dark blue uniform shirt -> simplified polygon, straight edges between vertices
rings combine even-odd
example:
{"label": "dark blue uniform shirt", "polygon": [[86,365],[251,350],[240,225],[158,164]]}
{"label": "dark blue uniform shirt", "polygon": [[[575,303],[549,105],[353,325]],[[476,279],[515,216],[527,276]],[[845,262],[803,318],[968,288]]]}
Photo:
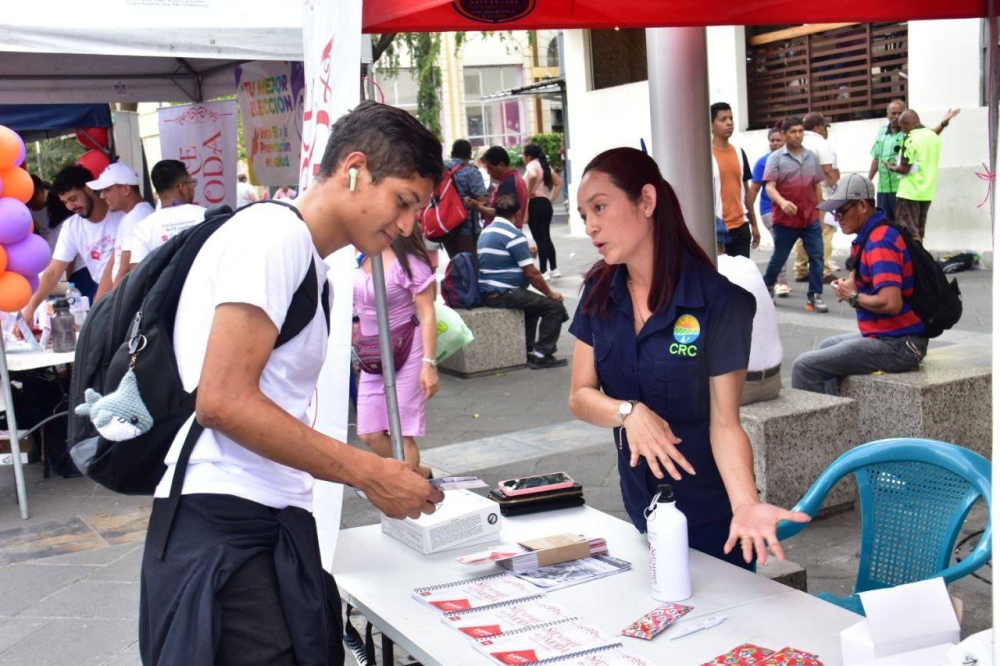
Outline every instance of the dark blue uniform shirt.
{"label": "dark blue uniform shirt", "polygon": [[[666,309],[648,320],[637,337],[634,330],[632,301],[627,286],[627,269],[619,265],[611,286],[610,318],[604,319],[597,313],[586,315],[579,306],[569,332],[594,349],[595,366],[603,393],[619,400],[638,400],[664,419],[681,442],[677,447],[697,472],[693,477],[677,467],[683,479],[677,482],[667,477],[661,482],[651,472],[644,457],[634,469],[629,464],[631,455],[626,435],[621,427],[614,430],[624,506],[636,527],[643,533],[647,525],[643,512],[651,500],[659,483],[669,482],[673,486],[679,509],[687,516],[689,528],[731,518],[731,505],[712,453],[709,434],[710,416],[709,378],[748,368],[755,303],[754,297],[687,253],[674,297]],[[587,299],[591,286],[587,283],[581,303]]]}

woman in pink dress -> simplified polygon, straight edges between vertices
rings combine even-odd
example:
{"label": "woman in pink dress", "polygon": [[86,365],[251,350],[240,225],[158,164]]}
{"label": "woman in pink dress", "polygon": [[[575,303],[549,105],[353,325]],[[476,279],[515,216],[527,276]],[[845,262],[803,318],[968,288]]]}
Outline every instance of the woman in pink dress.
{"label": "woman in pink dress", "polygon": [[[420,328],[414,331],[412,346],[405,362],[396,369],[396,384],[406,461],[425,476],[429,476],[430,470],[419,465],[420,457],[416,439],[425,435],[426,401],[438,392],[439,382],[434,359],[437,330],[434,305],[436,284],[429,257],[421,238],[415,234],[408,237],[399,236],[382,255],[385,273],[390,329],[397,330],[416,315]],[[383,375],[361,372],[357,400],[357,432],[360,440],[382,457],[392,457]],[[354,275],[354,309],[360,320],[361,335],[372,336],[378,333],[370,258],[366,258]]]}

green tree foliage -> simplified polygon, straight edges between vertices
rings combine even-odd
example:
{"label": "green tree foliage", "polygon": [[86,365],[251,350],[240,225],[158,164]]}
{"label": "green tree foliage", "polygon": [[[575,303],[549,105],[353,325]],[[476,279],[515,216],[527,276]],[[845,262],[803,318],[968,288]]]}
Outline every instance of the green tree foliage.
{"label": "green tree foliage", "polygon": [[26,165],[31,173],[36,174],[44,180],[49,181],[63,168],[72,164],[87,151],[72,134],[65,137],[41,140],[37,142],[31,142],[26,145]]}
{"label": "green tree foliage", "polygon": [[563,159],[561,154],[563,134],[558,132],[537,134],[531,138],[531,142],[537,144],[545,154],[550,166],[561,171],[563,164]]}

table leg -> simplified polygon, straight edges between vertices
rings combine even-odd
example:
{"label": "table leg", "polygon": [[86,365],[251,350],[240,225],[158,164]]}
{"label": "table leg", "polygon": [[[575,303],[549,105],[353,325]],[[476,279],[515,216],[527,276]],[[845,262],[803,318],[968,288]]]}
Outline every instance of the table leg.
{"label": "table leg", "polygon": [[393,666],[394,660],[394,645],[391,639],[389,638],[383,633],[381,637],[382,641],[382,666]]}
{"label": "table leg", "polygon": [[2,335],[0,335],[0,381],[3,385],[10,444],[12,454],[18,503],[22,520],[27,520],[29,516],[24,476],[21,459],[20,442],[20,435],[17,425],[11,386],[9,373],[6,358],[6,352]]}

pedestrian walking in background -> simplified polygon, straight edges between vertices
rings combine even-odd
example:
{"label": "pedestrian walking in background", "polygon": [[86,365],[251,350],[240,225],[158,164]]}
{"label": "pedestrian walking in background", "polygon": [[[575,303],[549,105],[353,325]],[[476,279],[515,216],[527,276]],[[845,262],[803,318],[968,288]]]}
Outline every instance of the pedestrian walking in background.
{"label": "pedestrian walking in background", "polygon": [[[773,204],[764,187],[764,173],[767,160],[770,154],[785,146],[785,134],[779,125],[769,130],[768,137],[770,152],[760,157],[755,164],[752,173],[752,180],[748,189],[748,208],[752,209],[759,192],[760,195],[760,215],[761,221],[774,238],[772,215]],[[774,289],[774,295],[780,297],[788,297],[792,290],[787,282],[787,271],[782,263]]]}
{"label": "pedestrian walking in background", "polygon": [[562,180],[558,173],[552,170],[544,152],[537,144],[529,143],[523,147],[522,157],[526,165],[525,179],[529,195],[529,227],[538,250],[539,271],[548,279],[557,278],[561,276],[557,268],[556,249],[551,238],[551,226],[553,215],[553,203],[561,190]]}

